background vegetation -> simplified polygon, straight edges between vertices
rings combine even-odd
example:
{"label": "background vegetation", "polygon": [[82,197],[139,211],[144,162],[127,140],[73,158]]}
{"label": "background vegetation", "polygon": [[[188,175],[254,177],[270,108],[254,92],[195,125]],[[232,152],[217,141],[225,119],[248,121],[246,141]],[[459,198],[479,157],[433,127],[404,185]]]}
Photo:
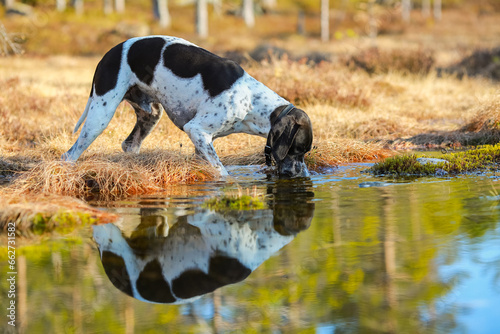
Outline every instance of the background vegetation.
{"label": "background vegetation", "polygon": [[[217,178],[209,166],[194,159],[191,141],[167,119],[162,120],[137,156],[121,152],[120,144],[132,128],[136,119],[130,106],[123,102],[108,128],[74,166],[60,163],[59,158],[77,138],[71,132],[85,105],[95,67],[106,50],[127,38],[148,33],[181,36],[219,54],[238,60],[249,73],[308,112],[314,127],[314,148],[306,158],[310,168],[319,172],[346,162],[378,160],[402,149],[449,148],[498,142],[500,138],[500,54],[500,1],[442,0],[442,15],[426,12],[426,1],[414,1],[408,17],[404,9],[408,2],[330,0],[326,42],[322,33],[320,1],[280,0],[273,6],[255,2],[255,23],[252,28],[242,16],[242,2],[228,1],[208,6],[208,35],[201,36],[195,25],[196,2],[168,2],[171,20],[168,26],[156,19],[151,1],[128,0],[122,13],[105,1],[86,0],[81,7],[45,1],[5,2],[0,8],[0,87],[0,219],[25,225],[32,242],[19,249],[19,311],[27,332],[154,331],[159,324],[164,329],[187,332],[247,328],[249,332],[313,330],[334,322],[342,332],[448,332],[457,327],[456,316],[461,310],[450,295],[469,272],[462,271],[440,278],[436,265],[454,263],[467,254],[483,259],[474,251],[498,237],[497,191],[492,202],[484,198],[486,190],[458,178],[430,184],[427,189],[408,185],[365,189],[364,200],[356,203],[360,189],[356,180],[342,188],[333,182],[316,185],[317,211],[310,228],[279,254],[272,258],[240,285],[231,286],[186,307],[143,304],[111,289],[103,274],[95,246],[73,229],[74,225],[113,220],[112,215],[97,213],[80,200],[124,200],[116,205],[130,205],[129,197],[161,192],[192,195],[196,188],[170,186]],[[235,135],[215,141],[216,148],[225,164],[263,164],[264,139],[244,135]],[[482,273],[494,273],[493,286],[498,286],[498,259],[481,263]],[[65,240],[35,233],[41,230],[66,234]],[[0,253],[0,271],[5,273],[6,253]],[[63,221],[69,229],[57,229],[53,224]],[[5,296],[6,280],[0,282],[0,293]]]}

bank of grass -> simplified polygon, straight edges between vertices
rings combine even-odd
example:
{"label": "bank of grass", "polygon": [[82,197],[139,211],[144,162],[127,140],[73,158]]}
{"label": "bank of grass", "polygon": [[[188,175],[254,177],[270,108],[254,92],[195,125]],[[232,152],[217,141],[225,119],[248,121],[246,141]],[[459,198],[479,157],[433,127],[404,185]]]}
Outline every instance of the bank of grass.
{"label": "bank of grass", "polygon": [[98,223],[106,223],[118,220],[118,216],[91,207],[83,201],[79,200],[75,198],[55,195],[24,195],[8,192],[3,192],[0,204],[0,229],[3,233],[14,232],[17,237],[30,237],[36,235],[45,235],[53,233],[67,234],[78,227]]}
{"label": "bank of grass", "polygon": [[400,155],[388,158],[373,165],[369,170],[373,174],[378,175],[405,176],[456,175],[470,172],[483,171],[498,170],[500,161],[500,144],[495,145],[486,145],[464,151],[454,152],[443,154],[437,161],[424,163],[418,158],[424,158],[427,156],[414,154],[408,155]]}

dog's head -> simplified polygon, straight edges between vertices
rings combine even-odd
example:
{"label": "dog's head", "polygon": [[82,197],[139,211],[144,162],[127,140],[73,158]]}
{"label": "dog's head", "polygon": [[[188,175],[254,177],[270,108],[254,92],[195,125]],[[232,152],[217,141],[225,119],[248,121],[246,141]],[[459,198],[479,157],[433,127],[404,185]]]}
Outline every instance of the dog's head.
{"label": "dog's head", "polygon": [[313,137],[312,130],[312,126],[309,118],[303,110],[296,108],[292,105],[287,106],[281,106],[275,109],[270,117],[271,125],[271,129],[269,133],[266,148],[266,164],[271,165],[271,156],[275,160],[278,170],[279,176],[294,177],[306,177],[310,175],[304,161],[304,154],[311,150]]}

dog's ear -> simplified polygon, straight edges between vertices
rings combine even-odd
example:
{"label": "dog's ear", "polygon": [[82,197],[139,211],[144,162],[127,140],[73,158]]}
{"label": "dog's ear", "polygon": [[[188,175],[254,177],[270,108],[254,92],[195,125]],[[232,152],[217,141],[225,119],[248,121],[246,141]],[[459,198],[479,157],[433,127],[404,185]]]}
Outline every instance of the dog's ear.
{"label": "dog's ear", "polygon": [[[271,141],[272,153],[276,161],[282,161],[286,156],[294,143],[300,146],[299,150],[304,152],[304,153],[310,150],[312,145],[312,137],[311,126],[308,116],[305,117],[293,115],[288,115],[276,123],[271,130]],[[297,141],[297,143],[295,139],[301,139]]]}

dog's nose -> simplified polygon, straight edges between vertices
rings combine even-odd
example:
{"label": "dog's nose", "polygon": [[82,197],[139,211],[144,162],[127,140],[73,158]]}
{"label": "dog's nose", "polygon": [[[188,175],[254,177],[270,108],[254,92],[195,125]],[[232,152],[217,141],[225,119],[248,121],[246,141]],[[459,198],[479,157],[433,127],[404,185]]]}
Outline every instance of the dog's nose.
{"label": "dog's nose", "polygon": [[280,176],[285,177],[307,177],[311,176],[305,164],[301,163],[297,163],[290,166],[281,166],[281,168],[279,168],[279,172]]}

